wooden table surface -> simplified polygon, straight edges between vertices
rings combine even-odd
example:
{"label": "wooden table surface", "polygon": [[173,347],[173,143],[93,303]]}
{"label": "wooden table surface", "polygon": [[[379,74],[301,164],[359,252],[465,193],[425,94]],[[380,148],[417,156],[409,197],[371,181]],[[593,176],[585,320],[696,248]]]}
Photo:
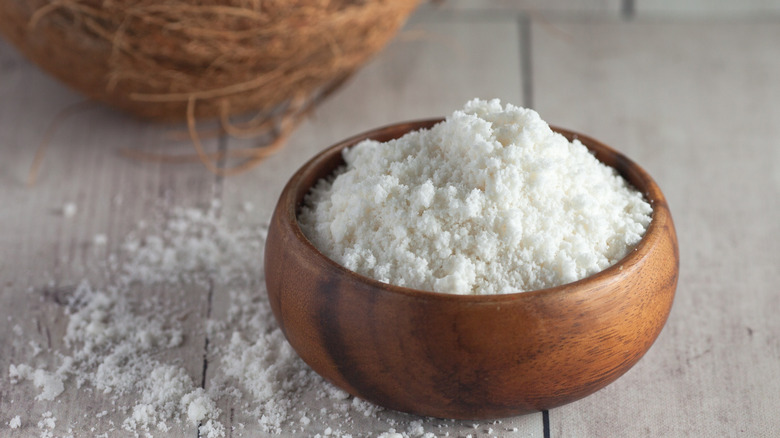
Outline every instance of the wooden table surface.
{"label": "wooden table surface", "polygon": [[[520,8],[507,1],[452,1],[438,6],[426,5],[414,15],[396,40],[298,128],[286,148],[250,172],[228,178],[216,177],[197,164],[140,163],[120,156],[120,149],[188,151],[189,144],[168,139],[171,128],[145,124],[100,106],[81,109],[55,125],[36,184],[27,187],[26,180],[36,149],[59,114],[83,99],[36,69],[8,44],[0,41],[0,367],[0,436],[94,436],[93,428],[114,437],[132,435],[108,424],[121,424],[124,414],[110,411],[110,401],[70,386],[54,401],[34,400],[39,391],[30,381],[10,384],[9,366],[30,361],[28,341],[44,346],[43,359],[62,349],[66,318],[60,305],[41,297],[48,286],[71,285],[100,274],[100,264],[138,223],[176,207],[205,206],[218,199],[222,216],[237,215],[250,203],[255,207],[247,223],[265,223],[288,176],[317,151],[350,135],[392,122],[448,114],[473,97],[492,98],[535,108],[549,123],[586,133],[624,152],[650,172],[667,195],[679,237],[681,268],[676,300],[666,327],[647,355],[618,381],[588,398],[547,412],[489,422],[454,422],[444,428],[426,427],[426,431],[451,436],[620,437],[649,436],[780,436],[780,43],[779,9],[756,0],[699,10],[696,2],[658,1],[649,6],[641,2],[583,1],[574,9],[563,2],[524,2]],[[203,371],[202,338],[192,335],[194,348],[186,344],[171,353],[197,380]],[[189,304],[197,316],[185,328],[201,334],[207,316],[225,306],[221,295],[205,306],[202,291],[195,291]],[[355,437],[389,431],[389,415],[357,421],[347,433]],[[248,419],[239,435],[232,417],[223,419],[229,436],[263,436]],[[252,145],[251,141],[220,137],[206,146],[228,150]],[[197,428],[182,424],[159,436],[197,436]],[[58,420],[53,431],[37,425],[47,410]],[[61,213],[67,202],[78,206],[71,219]],[[300,436],[324,432],[329,424],[320,424]],[[7,423],[18,414],[22,426],[12,430]],[[100,233],[108,237],[105,247],[93,243]]]}

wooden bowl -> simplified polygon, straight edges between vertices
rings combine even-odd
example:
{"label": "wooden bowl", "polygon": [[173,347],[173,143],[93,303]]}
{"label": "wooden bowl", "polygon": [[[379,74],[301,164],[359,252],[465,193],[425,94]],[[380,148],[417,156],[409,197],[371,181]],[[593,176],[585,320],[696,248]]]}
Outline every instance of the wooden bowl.
{"label": "wooden bowl", "polygon": [[594,139],[562,129],[554,129],[570,139],[578,138],[599,160],[612,167],[641,191],[653,206],[652,221],[637,248],[612,267],[584,279],[558,287],[511,294],[478,296],[435,293],[385,284],[350,271],[321,254],[304,236],[297,221],[297,212],[306,193],[318,181],[342,164],[341,150],[368,138],[383,142],[417,129],[431,127],[441,119],[398,124],[360,134],[328,148],[304,165],[285,186],[272,217],[265,250],[265,271],[267,288],[274,315],[293,348],[318,374],[355,396],[395,410],[443,418],[470,419],[498,418],[556,407],[591,394],[617,379],[640,359],[658,336],[670,311],[678,279],[679,255],[675,230],[665,197],[650,176],[631,160]]}

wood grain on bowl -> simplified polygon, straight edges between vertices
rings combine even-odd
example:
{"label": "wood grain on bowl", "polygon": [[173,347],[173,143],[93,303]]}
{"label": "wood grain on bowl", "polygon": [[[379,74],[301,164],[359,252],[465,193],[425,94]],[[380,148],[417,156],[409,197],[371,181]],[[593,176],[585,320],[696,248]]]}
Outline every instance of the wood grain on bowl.
{"label": "wood grain on bowl", "polygon": [[297,223],[297,211],[308,189],[343,163],[341,150],[369,137],[384,142],[415,129],[428,128],[440,119],[392,125],[353,137],[330,148],[306,163],[290,180],[281,195],[270,226],[266,247],[265,266],[267,288],[273,312],[291,345],[316,372],[353,395],[392,409],[435,417],[469,419],[498,418],[555,407],[588,395],[607,385],[631,368],[648,350],[664,326],[672,304],[677,282],[679,259],[676,234],[666,200],[650,176],[628,158],[592,138],[554,127],[569,139],[577,137],[604,163],[614,167],[652,203],[654,216],[638,247],[614,266],[583,280],[549,289],[503,295],[467,296],[420,291],[386,284],[350,272],[321,254],[304,236]]}

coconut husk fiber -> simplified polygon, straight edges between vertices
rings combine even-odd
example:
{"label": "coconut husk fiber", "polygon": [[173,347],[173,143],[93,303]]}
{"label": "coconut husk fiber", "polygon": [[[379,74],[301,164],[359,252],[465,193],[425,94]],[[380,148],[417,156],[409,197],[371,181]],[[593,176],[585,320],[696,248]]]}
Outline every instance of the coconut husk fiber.
{"label": "coconut husk fiber", "polygon": [[[59,79],[89,97],[143,118],[166,122],[220,119],[228,132],[237,135],[281,131],[364,63],[393,37],[421,0],[50,0],[0,0],[0,32],[33,62]],[[256,114],[247,127],[230,125],[230,116],[247,113]]]}

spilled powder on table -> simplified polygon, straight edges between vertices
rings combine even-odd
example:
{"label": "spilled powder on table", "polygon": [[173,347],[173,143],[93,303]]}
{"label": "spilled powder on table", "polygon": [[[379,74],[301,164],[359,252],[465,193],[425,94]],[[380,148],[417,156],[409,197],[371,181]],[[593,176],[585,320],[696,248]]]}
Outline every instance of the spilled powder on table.
{"label": "spilled powder on table", "polygon": [[[445,436],[464,427],[460,422],[423,418],[386,410],[352,396],[324,381],[295,354],[274,320],[264,287],[263,262],[264,228],[228,225],[214,209],[175,209],[157,226],[142,223],[122,241],[121,250],[107,260],[106,284],[98,285],[84,280],[69,292],[64,302],[68,320],[61,350],[51,352],[49,361],[37,354],[30,355],[31,364],[12,363],[7,375],[13,384],[28,381],[39,390],[36,400],[53,401],[69,389],[94,398],[99,406],[114,406],[109,412],[124,420],[120,424],[76,416],[63,426],[70,432],[74,426],[98,436],[164,436],[175,427],[198,427],[198,436],[211,438],[250,435],[258,429],[268,435],[339,437],[371,436],[388,438]],[[203,389],[201,369],[187,370],[182,362],[183,351],[188,348],[203,354],[203,332],[183,329],[183,323],[199,313],[182,295],[200,289],[201,293],[228,294],[227,308],[221,317],[211,317],[204,326],[207,343],[207,387]],[[55,436],[56,418],[48,411],[37,424],[40,436]],[[505,435],[513,429],[500,427],[501,421],[493,421],[490,428],[474,424],[475,433]],[[17,415],[5,424],[19,428],[24,420]],[[98,419],[110,413],[104,410],[94,418]],[[366,424],[377,430],[367,433]],[[234,407],[224,413],[221,407]]]}
{"label": "spilled powder on table", "polygon": [[53,431],[56,426],[56,417],[54,417],[50,411],[46,411],[48,412],[43,413],[41,419],[37,424],[38,429],[41,430],[40,437],[43,438],[53,438]]}
{"label": "spilled powder on table", "polygon": [[10,420],[9,419],[8,425],[10,429],[16,429],[20,427],[21,425],[21,421],[20,416],[17,415]]}

